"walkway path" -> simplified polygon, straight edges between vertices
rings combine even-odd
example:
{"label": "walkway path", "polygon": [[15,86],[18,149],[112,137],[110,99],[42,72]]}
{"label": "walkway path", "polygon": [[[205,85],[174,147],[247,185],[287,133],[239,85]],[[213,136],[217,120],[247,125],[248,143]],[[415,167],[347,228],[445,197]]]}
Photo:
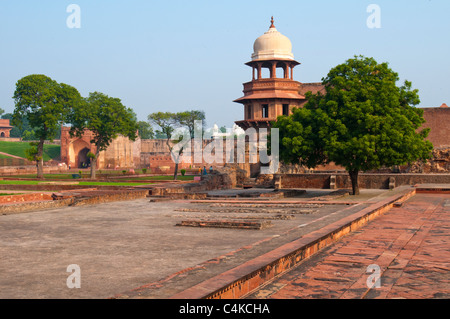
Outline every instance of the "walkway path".
{"label": "walkway path", "polygon": [[[298,266],[252,293],[248,298],[264,299],[269,298],[283,299],[300,298],[328,298],[332,299],[363,298],[421,298],[450,298],[450,194],[418,194],[399,207],[393,209],[372,221],[365,226],[315,255]],[[377,277],[381,280],[376,282]]]}
{"label": "walkway path", "polygon": [[26,158],[21,157],[14,155],[8,153],[0,152],[1,155],[10,156],[8,157],[19,159],[25,159],[26,161]]}

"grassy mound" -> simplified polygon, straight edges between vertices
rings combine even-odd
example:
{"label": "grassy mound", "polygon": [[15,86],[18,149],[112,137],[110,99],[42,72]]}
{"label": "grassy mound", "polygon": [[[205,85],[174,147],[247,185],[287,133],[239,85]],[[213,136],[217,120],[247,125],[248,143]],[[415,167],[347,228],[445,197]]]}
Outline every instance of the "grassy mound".
{"label": "grassy mound", "polygon": [[[0,141],[0,152],[9,154],[23,158],[26,158],[25,150],[31,147],[30,146],[29,142],[16,142]],[[44,161],[48,161],[53,159],[57,161],[60,157],[60,151],[61,149],[60,145],[44,145],[44,151],[43,155]],[[2,158],[8,158],[4,154]]]}

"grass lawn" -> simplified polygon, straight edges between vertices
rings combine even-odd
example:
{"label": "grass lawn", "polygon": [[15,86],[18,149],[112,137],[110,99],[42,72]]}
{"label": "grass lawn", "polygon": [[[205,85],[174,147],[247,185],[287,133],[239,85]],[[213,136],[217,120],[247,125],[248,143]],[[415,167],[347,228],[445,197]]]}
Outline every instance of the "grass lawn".
{"label": "grass lawn", "polygon": [[[26,159],[25,150],[31,147],[29,142],[14,142],[0,141],[0,152],[2,152],[21,157]],[[58,159],[60,156],[60,145],[44,145],[44,151],[43,158],[44,156],[44,161],[48,161],[52,159]]]}
{"label": "grass lawn", "polygon": [[[133,180],[153,180],[157,181],[162,180],[173,180],[173,175],[166,176],[160,175],[162,176],[149,176],[135,177],[131,177],[128,179]],[[192,175],[184,175],[186,176],[179,175],[178,177],[177,175],[177,180],[184,181],[194,180],[194,176]]]}
{"label": "grass lawn", "polygon": [[[151,176],[147,176],[135,177],[133,175],[129,175],[125,178],[129,180],[144,181],[157,181],[166,180],[173,181],[173,175],[164,176],[166,175]],[[44,174],[44,178],[50,180],[72,180],[72,174],[79,174],[76,172],[71,173],[51,174]],[[28,178],[32,179],[36,178],[36,174],[27,174],[23,175],[13,175],[8,177],[25,179]],[[189,181],[194,179],[194,176],[190,175],[184,176],[180,175],[176,178],[181,181]],[[123,176],[123,174],[108,174],[108,178],[114,178],[114,176]],[[82,176],[86,178],[90,176],[90,172],[83,172]]]}
{"label": "grass lawn", "polygon": [[[134,182],[129,183],[125,182],[92,182],[88,181],[84,182],[80,181],[77,185],[92,186],[126,186],[147,185],[152,183],[138,182],[134,183]],[[20,180],[22,181],[8,180],[0,180],[0,185],[35,185],[44,184],[48,181],[26,181]]]}
{"label": "grass lawn", "polygon": [[129,186],[146,185],[153,184],[155,183],[139,182],[128,182],[130,183],[124,182],[79,182],[79,185],[94,186]]}

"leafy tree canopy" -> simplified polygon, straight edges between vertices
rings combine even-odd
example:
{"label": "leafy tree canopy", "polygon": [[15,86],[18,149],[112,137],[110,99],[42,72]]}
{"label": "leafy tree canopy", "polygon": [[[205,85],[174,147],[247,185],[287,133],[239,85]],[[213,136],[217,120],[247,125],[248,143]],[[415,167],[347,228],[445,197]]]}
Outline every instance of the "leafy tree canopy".
{"label": "leafy tree canopy", "polygon": [[[195,133],[199,128],[196,124],[196,121],[201,121],[204,128],[205,114],[203,111],[197,111],[187,111],[175,113],[169,112],[156,112],[148,115],[149,122],[158,126],[160,128],[156,130],[156,136],[165,136],[166,142],[172,157],[175,159],[175,164],[174,179],[177,179],[178,161],[187,143],[190,143],[190,139],[186,141],[181,134],[176,134],[176,129],[186,129],[189,134],[190,138],[193,138]],[[179,136],[176,140],[172,140],[175,135]],[[173,150],[177,147],[177,151]],[[184,143],[180,142],[184,141]]]}
{"label": "leafy tree canopy", "polygon": [[59,83],[47,76],[39,74],[33,74],[21,78],[16,84],[16,88],[13,96],[15,103],[12,124],[19,127],[21,129],[25,118],[32,129],[29,133],[39,140],[35,150],[32,151],[37,162],[37,178],[43,178],[43,145],[45,140],[51,140],[55,138],[60,131],[61,125],[67,120],[67,116],[73,107],[77,105],[81,99],[79,92],[73,87],[63,83]]}
{"label": "leafy tree canopy", "polygon": [[143,139],[153,139],[155,135],[154,134],[152,126],[147,122],[145,121],[138,121],[139,133],[140,138]]}
{"label": "leafy tree canopy", "polygon": [[19,80],[16,85],[16,89],[13,97],[15,101],[15,109],[13,115],[13,124],[21,128],[24,118],[26,118],[30,127],[32,127],[37,138],[41,140],[51,140],[56,136],[70,111],[81,99],[79,92],[73,87],[63,83],[59,83],[44,75],[37,74],[27,76]]}
{"label": "leafy tree canopy", "polygon": [[[70,135],[82,136],[85,130],[90,130],[93,134],[93,138],[90,142],[96,146],[96,151],[94,159],[97,158],[100,152],[106,150],[112,141],[120,135],[127,137],[131,140],[135,140],[137,137],[138,126],[135,114],[132,109],[125,107],[122,103],[120,99],[111,97],[99,92],[93,92],[79,104],[74,108],[69,118],[71,125]],[[95,160],[91,162],[91,177],[95,179]]]}

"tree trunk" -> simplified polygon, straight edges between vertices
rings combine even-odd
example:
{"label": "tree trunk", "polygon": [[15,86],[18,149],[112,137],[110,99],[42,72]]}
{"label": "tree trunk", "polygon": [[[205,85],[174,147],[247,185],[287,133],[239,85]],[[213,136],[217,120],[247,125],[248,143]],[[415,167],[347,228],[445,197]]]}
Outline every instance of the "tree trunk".
{"label": "tree trunk", "polygon": [[38,144],[37,147],[37,151],[36,155],[37,161],[36,160],[37,172],[37,179],[44,179],[43,168],[43,151],[44,141],[45,140],[41,139]]}
{"label": "tree trunk", "polygon": [[178,164],[178,162],[176,162],[175,165],[174,176],[174,180],[177,180]]}
{"label": "tree trunk", "polygon": [[96,168],[97,160],[99,153],[98,151],[95,155],[95,157],[90,158],[91,169],[90,170],[90,178],[92,179],[96,179]]}
{"label": "tree trunk", "polygon": [[357,170],[351,170],[353,171],[349,171],[350,179],[351,179],[353,195],[358,195],[360,194],[358,182],[358,177],[359,171]]}
{"label": "tree trunk", "polygon": [[182,153],[184,147],[181,147],[180,151],[178,152],[178,156],[175,162],[174,179],[175,180],[177,180],[178,165],[180,160],[180,157]]}

